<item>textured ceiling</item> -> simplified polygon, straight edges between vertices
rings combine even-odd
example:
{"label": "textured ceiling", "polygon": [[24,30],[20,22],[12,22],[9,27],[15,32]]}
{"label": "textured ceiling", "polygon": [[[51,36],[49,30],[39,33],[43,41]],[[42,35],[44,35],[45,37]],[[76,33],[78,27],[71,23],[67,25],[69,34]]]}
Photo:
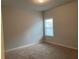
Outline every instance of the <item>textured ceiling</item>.
{"label": "textured ceiling", "polygon": [[2,0],[2,7],[4,6],[8,6],[12,7],[10,6],[15,6],[23,8],[25,8],[36,11],[44,11],[55,7],[69,2],[74,1],[76,0],[49,0],[49,2],[47,3],[41,4],[37,3],[36,5],[34,2],[34,0]]}

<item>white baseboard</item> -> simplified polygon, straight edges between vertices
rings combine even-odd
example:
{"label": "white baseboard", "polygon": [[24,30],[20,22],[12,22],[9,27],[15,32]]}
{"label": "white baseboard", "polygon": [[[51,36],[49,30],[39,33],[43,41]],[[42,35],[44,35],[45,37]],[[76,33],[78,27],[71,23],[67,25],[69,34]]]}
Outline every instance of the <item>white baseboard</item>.
{"label": "white baseboard", "polygon": [[38,42],[37,42],[30,44],[18,47],[11,49],[4,51],[7,52],[8,52],[20,49],[32,46],[33,45],[38,44],[42,41]]}
{"label": "white baseboard", "polygon": [[79,50],[77,48],[71,47],[61,44],[53,42],[47,41],[49,40],[44,40],[44,42],[56,45],[68,48],[76,50]]}

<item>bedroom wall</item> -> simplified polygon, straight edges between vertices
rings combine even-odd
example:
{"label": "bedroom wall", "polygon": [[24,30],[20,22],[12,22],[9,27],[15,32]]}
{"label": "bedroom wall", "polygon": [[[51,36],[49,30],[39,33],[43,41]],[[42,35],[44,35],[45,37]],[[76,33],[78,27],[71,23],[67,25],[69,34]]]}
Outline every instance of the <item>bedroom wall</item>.
{"label": "bedroom wall", "polygon": [[18,7],[2,7],[2,11],[3,23],[4,37],[5,45],[5,49],[8,50],[22,46],[27,45],[41,41],[43,36],[43,24],[42,17],[40,12],[35,12],[27,9],[23,9]]}
{"label": "bedroom wall", "polygon": [[54,37],[50,38],[52,39],[47,39],[45,40],[56,44],[62,45],[66,47],[77,49],[77,43],[78,45],[77,40],[78,42],[77,35],[77,1],[76,3],[75,1],[70,3],[64,4],[62,5],[50,10],[46,11],[44,15],[46,16],[44,17],[45,19],[48,18],[52,17],[54,20],[54,25],[53,23],[54,27],[54,33],[55,31]]}

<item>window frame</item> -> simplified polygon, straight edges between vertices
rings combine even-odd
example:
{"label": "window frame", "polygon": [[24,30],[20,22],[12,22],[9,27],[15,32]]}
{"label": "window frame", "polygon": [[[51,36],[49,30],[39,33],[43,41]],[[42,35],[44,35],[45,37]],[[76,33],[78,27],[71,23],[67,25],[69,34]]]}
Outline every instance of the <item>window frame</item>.
{"label": "window frame", "polygon": [[[47,18],[45,19],[44,20],[44,36],[45,38],[49,38],[49,39],[53,38],[55,34],[54,31],[54,22],[53,18]],[[52,19],[53,23],[52,22],[53,27],[52,25],[53,36],[47,36],[45,33],[45,20],[47,20],[48,19]]]}

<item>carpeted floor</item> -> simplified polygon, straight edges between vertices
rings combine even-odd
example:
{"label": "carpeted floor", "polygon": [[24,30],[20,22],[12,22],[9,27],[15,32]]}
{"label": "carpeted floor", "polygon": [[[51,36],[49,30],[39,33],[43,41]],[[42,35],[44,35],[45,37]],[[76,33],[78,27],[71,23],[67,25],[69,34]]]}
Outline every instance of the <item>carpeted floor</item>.
{"label": "carpeted floor", "polygon": [[34,45],[30,47],[17,50],[6,53],[6,59],[77,59],[77,51],[75,50],[70,49],[62,47],[56,46],[57,45],[52,45],[44,43],[39,43],[41,44]]}

